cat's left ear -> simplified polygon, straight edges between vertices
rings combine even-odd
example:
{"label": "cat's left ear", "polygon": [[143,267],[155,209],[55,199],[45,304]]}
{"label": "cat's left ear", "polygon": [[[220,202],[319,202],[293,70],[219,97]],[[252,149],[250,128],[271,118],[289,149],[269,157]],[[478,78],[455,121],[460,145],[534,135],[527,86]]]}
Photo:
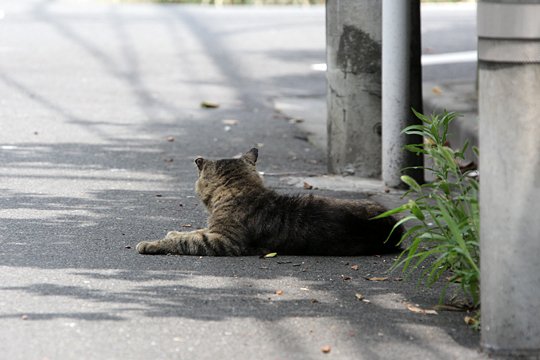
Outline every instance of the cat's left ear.
{"label": "cat's left ear", "polygon": [[199,170],[202,170],[205,160],[204,158],[200,157],[199,157],[194,160],[194,161],[197,166]]}
{"label": "cat's left ear", "polygon": [[253,148],[246,153],[242,155],[242,159],[253,165],[255,165],[258,157],[258,150],[257,148]]}

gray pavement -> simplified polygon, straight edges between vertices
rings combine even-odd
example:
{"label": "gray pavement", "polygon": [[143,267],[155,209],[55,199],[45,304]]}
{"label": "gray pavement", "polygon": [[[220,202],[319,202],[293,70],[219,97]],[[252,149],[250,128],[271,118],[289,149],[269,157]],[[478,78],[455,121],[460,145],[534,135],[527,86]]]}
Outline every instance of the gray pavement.
{"label": "gray pavement", "polygon": [[[324,8],[203,8],[184,6],[133,5],[123,6],[84,2],[27,1],[5,0],[0,4],[0,271],[0,358],[13,359],[312,359],[324,358],[345,359],[465,359],[484,358],[478,347],[479,335],[464,324],[464,313],[440,311],[437,315],[423,315],[407,310],[407,303],[429,308],[437,304],[439,283],[433,290],[418,286],[414,279],[403,281],[400,273],[386,274],[393,257],[277,257],[272,259],[157,256],[139,256],[133,248],[138,240],[158,238],[168,230],[204,227],[205,212],[193,193],[195,155],[233,156],[255,145],[260,147],[259,170],[264,172],[267,183],[282,192],[309,192],[302,188],[304,179],[317,186],[312,192],[347,198],[373,197],[389,205],[398,203],[400,193],[385,193],[378,182],[367,182],[359,188],[355,181],[325,177],[324,150],[309,142],[305,131],[289,118],[299,116],[274,106],[283,98],[323,99],[325,74],[311,70],[310,64],[324,62]],[[201,109],[201,100],[220,103],[219,109]],[[388,277],[388,281],[369,281],[369,277]],[[223,124],[226,119],[238,120],[236,125]],[[360,292],[370,303],[356,299]],[[322,346],[330,346],[330,353],[322,353]]]}

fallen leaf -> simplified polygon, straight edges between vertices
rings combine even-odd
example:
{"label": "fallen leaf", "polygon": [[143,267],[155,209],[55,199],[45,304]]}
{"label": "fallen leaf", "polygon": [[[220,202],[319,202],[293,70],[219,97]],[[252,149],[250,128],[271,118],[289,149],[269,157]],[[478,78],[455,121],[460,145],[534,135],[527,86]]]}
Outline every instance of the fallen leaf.
{"label": "fallen leaf", "polygon": [[360,293],[356,293],[355,296],[357,299],[357,300],[361,301],[364,300],[364,295]]}
{"label": "fallen leaf", "polygon": [[273,253],[269,253],[265,255],[264,254],[264,258],[273,258],[277,256],[277,253],[275,252],[271,252]]}
{"label": "fallen leaf", "polygon": [[429,315],[436,315],[438,314],[437,311],[430,309],[423,309],[415,305],[411,304],[406,304],[407,309],[412,312],[415,313]]}
{"label": "fallen leaf", "polygon": [[358,271],[359,270],[359,266],[355,264],[356,265],[352,265],[351,268],[353,270]]}
{"label": "fallen leaf", "polygon": [[290,120],[289,118],[289,123],[294,124],[299,123],[303,123],[304,121],[304,119],[298,118],[291,118]]}
{"label": "fallen leaf", "polygon": [[168,136],[167,138],[166,136],[166,141],[170,142],[174,142],[175,140],[176,139],[172,136]]}
{"label": "fallen leaf", "polygon": [[465,316],[464,318],[464,322],[468,325],[472,326],[477,324],[478,322],[479,321],[475,318],[470,316]]}
{"label": "fallen leaf", "polygon": [[322,347],[321,348],[321,352],[326,353],[330,353],[331,351],[331,347],[330,345],[326,345]]}
{"label": "fallen leaf", "polygon": [[229,125],[233,126],[238,124],[239,122],[238,120],[234,119],[223,119],[222,122],[223,124],[228,125]]}
{"label": "fallen leaf", "polygon": [[437,95],[441,95],[442,94],[442,90],[439,86],[435,86],[432,88],[432,92]]}
{"label": "fallen leaf", "polygon": [[313,185],[310,184],[306,182],[303,183],[303,188],[307,190],[309,190],[313,189]]}
{"label": "fallen leaf", "polygon": [[388,277],[366,277],[365,279],[369,281],[387,281],[388,279]]}
{"label": "fallen leaf", "polygon": [[284,294],[285,293],[281,290],[278,290],[274,293],[279,296],[280,296]]}
{"label": "fallen leaf", "polygon": [[220,105],[218,103],[209,101],[202,101],[201,103],[201,107],[204,108],[209,108],[213,109],[214,108],[218,108]]}

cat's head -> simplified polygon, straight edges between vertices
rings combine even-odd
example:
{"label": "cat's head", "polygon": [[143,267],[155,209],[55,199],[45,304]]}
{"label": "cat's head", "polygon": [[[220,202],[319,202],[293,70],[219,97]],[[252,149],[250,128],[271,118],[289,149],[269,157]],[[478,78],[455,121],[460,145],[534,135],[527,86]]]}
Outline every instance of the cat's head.
{"label": "cat's head", "polygon": [[253,148],[239,158],[235,159],[210,160],[200,157],[194,159],[198,170],[198,178],[195,185],[195,189],[199,197],[207,207],[210,207],[214,200],[225,195],[236,195],[247,189],[253,188],[255,186],[262,186],[262,180],[256,169],[256,163],[258,156],[258,149]]}

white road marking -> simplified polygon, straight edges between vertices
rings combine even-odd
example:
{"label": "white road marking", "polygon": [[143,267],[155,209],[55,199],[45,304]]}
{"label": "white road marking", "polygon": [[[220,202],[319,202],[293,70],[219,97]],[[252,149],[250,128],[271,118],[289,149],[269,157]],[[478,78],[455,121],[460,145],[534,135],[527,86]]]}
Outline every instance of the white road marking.
{"label": "white road marking", "polygon": [[[464,51],[462,52],[445,53],[437,54],[430,54],[422,55],[421,61],[423,66],[462,63],[476,62],[478,57],[477,51]],[[311,64],[310,68],[315,71],[327,71],[327,64],[323,63],[317,63],[315,64]]]}
{"label": "white road marking", "polygon": [[437,54],[430,54],[422,55],[422,59],[421,61],[423,66],[460,63],[476,62],[478,57],[477,51],[466,51],[462,52],[445,53]]}

